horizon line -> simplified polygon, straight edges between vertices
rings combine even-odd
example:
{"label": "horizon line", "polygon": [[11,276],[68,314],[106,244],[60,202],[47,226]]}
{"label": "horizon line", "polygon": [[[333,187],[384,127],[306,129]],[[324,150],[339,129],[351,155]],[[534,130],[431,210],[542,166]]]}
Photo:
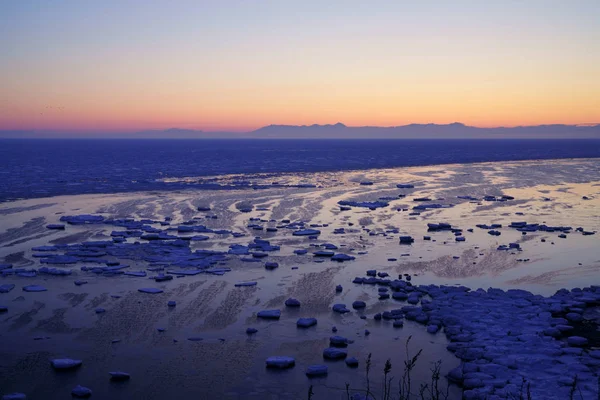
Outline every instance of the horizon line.
{"label": "horizon line", "polygon": [[154,127],[131,129],[120,129],[110,128],[105,130],[90,128],[21,128],[17,129],[5,128],[0,128],[0,132],[9,133],[7,132],[38,133],[72,133],[79,132],[83,134],[105,133],[118,134],[152,133],[168,132],[169,131],[212,134],[217,133],[239,134],[252,133],[270,127],[289,127],[300,128],[323,127],[334,127],[354,129],[367,128],[389,129],[416,126],[446,126],[459,125],[466,128],[485,129],[507,129],[556,126],[572,127],[576,128],[595,127],[600,126],[600,122],[568,124],[566,123],[546,123],[531,125],[502,125],[486,126],[468,125],[462,122],[440,123],[431,122],[425,123],[410,123],[402,125],[391,125],[387,126],[375,125],[356,125],[352,126],[339,122],[334,123],[318,124],[270,124],[261,126],[247,130],[226,129],[212,130],[206,130],[202,128],[182,128],[178,125],[174,125],[164,128],[152,128]]}

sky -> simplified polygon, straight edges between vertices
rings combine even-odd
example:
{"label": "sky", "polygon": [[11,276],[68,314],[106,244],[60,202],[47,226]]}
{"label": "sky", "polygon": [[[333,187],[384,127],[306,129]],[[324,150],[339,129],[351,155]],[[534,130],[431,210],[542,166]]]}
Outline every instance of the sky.
{"label": "sky", "polygon": [[9,0],[0,2],[0,130],[47,130],[81,132],[130,131],[176,127],[212,131],[247,131],[271,124],[321,124],[341,122],[349,126],[395,126],[413,123],[461,123],[483,127],[552,124],[600,123],[600,0],[408,1],[298,1],[98,0]]}

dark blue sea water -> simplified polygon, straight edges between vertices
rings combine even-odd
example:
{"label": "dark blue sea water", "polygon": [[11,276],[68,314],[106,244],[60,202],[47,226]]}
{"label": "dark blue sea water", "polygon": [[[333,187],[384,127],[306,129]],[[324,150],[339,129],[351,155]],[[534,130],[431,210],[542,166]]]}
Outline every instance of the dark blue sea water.
{"label": "dark blue sea water", "polygon": [[[15,199],[89,193],[109,193],[146,190],[165,190],[189,187],[180,183],[172,184],[155,181],[159,178],[251,173],[313,172],[443,164],[517,160],[600,157],[600,140],[405,140],[74,140],[6,140],[0,140],[0,201]],[[213,187],[210,185],[197,185],[199,189]]]}

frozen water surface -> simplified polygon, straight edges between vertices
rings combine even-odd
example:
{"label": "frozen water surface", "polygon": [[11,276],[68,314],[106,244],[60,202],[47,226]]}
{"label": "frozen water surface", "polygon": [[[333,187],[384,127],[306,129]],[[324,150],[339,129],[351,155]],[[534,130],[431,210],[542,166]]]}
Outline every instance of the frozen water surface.
{"label": "frozen water surface", "polygon": [[[460,398],[463,389],[470,398],[485,398],[486,390],[508,399],[525,376],[535,398],[567,394],[576,372],[584,396],[597,396],[598,340],[583,321],[598,321],[598,286],[600,222],[600,161],[593,159],[443,165],[390,169],[260,174],[230,175],[211,178],[218,190],[195,186],[208,177],[171,177],[141,184],[135,194],[130,183],[114,188],[110,179],[84,183],[77,195],[46,197],[65,185],[43,183],[31,198],[0,204],[0,304],[7,309],[0,316],[0,394],[25,393],[27,398],[64,399],[80,384],[93,390],[93,398],[129,399],[136,396],[149,399],[206,397],[231,398],[290,398],[313,387],[316,399],[340,397],[346,381],[361,388],[366,357],[371,352],[375,381],[387,358],[392,358],[393,376],[399,376],[407,337],[412,335],[411,351],[424,350],[413,379],[427,381],[433,361],[442,359],[442,374],[453,376],[451,399]],[[54,372],[47,362],[68,357],[86,362],[71,373]],[[293,357],[294,368],[265,368],[265,360],[277,356]],[[125,382],[110,382],[108,372],[126,370],[133,377]],[[256,317],[263,310],[279,310],[279,319]],[[332,311],[335,304],[346,304],[344,314]],[[287,299],[297,300],[301,307],[286,306]],[[23,287],[48,290],[34,293],[18,289]],[[46,228],[53,224],[64,224],[65,230]],[[265,263],[277,263],[278,268],[266,269]],[[404,235],[415,240],[399,244]],[[338,337],[330,342],[334,325]]]}

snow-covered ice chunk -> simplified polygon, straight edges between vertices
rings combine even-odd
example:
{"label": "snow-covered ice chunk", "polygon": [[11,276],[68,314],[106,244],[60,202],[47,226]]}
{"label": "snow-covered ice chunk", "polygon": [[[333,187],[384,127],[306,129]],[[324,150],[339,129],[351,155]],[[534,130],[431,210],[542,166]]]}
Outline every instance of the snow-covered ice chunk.
{"label": "snow-covered ice chunk", "polygon": [[288,307],[300,307],[300,301],[294,298],[289,298],[285,301],[285,305]]}
{"label": "snow-covered ice chunk", "polygon": [[295,364],[295,360],[293,357],[283,356],[271,356],[273,357],[268,357],[266,360],[266,364],[267,368],[272,368],[285,369],[293,367]]}
{"label": "snow-covered ice chunk", "polygon": [[59,370],[67,370],[76,368],[81,366],[83,361],[79,360],[71,359],[67,358],[63,358],[61,359],[55,359],[51,360],[51,364],[54,369]]}
{"label": "snow-covered ice chunk", "polygon": [[326,348],[323,352],[323,357],[326,359],[334,360],[343,359],[347,357],[347,351],[343,349],[332,347],[328,347],[330,348]]}
{"label": "snow-covered ice chunk", "polygon": [[334,304],[332,308],[333,311],[336,312],[343,314],[351,311],[347,309],[345,304]]}
{"label": "snow-covered ice chunk", "polygon": [[354,368],[358,367],[359,363],[358,359],[354,357],[349,357],[351,358],[346,358],[345,362],[348,367]]}
{"label": "snow-covered ice chunk", "polygon": [[71,393],[73,397],[80,398],[87,398],[91,396],[92,394],[92,390],[86,387],[80,386],[82,385],[77,385],[76,387],[72,389]]}
{"label": "snow-covered ice chunk", "polygon": [[281,311],[278,309],[274,309],[276,310],[263,310],[258,312],[257,315],[258,318],[269,319],[279,319],[281,315]]}
{"label": "snow-covered ice chunk", "polygon": [[315,318],[299,318],[297,321],[297,327],[306,328],[313,326],[317,324],[317,319]]}
{"label": "snow-covered ice chunk", "polygon": [[156,288],[139,288],[138,291],[144,293],[155,294],[162,293],[163,291],[163,290]]}
{"label": "snow-covered ice chunk", "polygon": [[254,286],[258,285],[256,281],[252,281],[250,282],[240,282],[235,284],[234,286],[237,287]]}
{"label": "snow-covered ice chunk", "polygon": [[14,289],[15,285],[13,284],[2,284],[4,285],[0,285],[0,293],[8,293],[12,290]]}
{"label": "snow-covered ice chunk", "polygon": [[327,375],[328,371],[328,367],[325,365],[312,365],[308,367],[306,371],[306,375],[309,377],[314,377]]}
{"label": "snow-covered ice chunk", "polygon": [[23,291],[28,292],[41,292],[46,291],[48,290],[44,287],[39,285],[28,285],[23,287]]}

